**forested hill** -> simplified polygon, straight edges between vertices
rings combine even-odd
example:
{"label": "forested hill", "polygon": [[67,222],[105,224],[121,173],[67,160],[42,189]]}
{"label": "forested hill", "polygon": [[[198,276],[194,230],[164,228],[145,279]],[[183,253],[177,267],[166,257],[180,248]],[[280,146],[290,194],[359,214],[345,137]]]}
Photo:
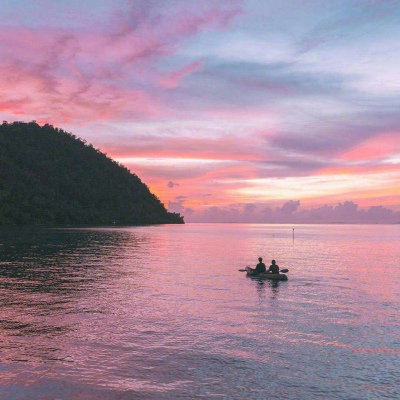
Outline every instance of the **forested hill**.
{"label": "forested hill", "polygon": [[93,147],[73,135],[50,125],[40,126],[34,122],[28,123],[18,122],[8,123],[4,122],[0,127],[0,225],[19,224],[39,224],[62,225],[68,224],[89,225],[127,225],[183,223],[183,217],[175,213],[169,213],[161,202],[137,176]]}

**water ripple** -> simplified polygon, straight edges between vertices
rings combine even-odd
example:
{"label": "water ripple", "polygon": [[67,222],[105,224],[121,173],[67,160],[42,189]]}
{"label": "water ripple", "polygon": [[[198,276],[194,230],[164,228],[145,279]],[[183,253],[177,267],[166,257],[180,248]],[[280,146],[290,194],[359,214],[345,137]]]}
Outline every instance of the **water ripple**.
{"label": "water ripple", "polygon": [[[1,232],[0,255],[0,348],[2,359],[0,366],[0,395],[7,399],[177,399],[198,398],[301,399],[400,398],[400,353],[399,320],[399,226],[370,226],[364,229],[356,226],[297,226],[295,243],[291,236],[291,227],[280,225],[216,225],[188,224],[184,226],[167,226],[126,228],[6,230]],[[255,262],[259,255],[277,259],[281,267],[290,269],[288,282],[253,281],[237,270]]]}

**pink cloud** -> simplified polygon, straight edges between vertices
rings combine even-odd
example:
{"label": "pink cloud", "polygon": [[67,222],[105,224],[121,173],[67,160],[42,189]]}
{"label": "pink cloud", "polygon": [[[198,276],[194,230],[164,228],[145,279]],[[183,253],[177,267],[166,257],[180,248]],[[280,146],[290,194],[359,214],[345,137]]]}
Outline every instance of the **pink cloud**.
{"label": "pink cloud", "polygon": [[195,61],[180,69],[166,74],[159,71],[157,63],[164,57],[173,55],[186,40],[204,30],[211,28],[221,28],[237,14],[237,7],[216,8],[209,2],[198,12],[178,3],[174,14],[168,9],[159,11],[159,6],[143,1],[115,14],[107,24],[94,28],[83,29],[47,28],[43,27],[32,29],[17,27],[0,29],[0,49],[2,56],[0,63],[0,89],[2,93],[1,109],[4,113],[22,115],[35,120],[57,124],[70,122],[81,123],[102,120],[135,119],[161,117],[169,107],[161,103],[158,92],[163,89],[162,81],[168,87],[177,86],[180,80],[200,67],[203,61]]}
{"label": "pink cloud", "polygon": [[[14,30],[11,35],[2,36],[2,49],[6,56],[0,63],[0,87],[3,99],[2,109],[6,112],[23,114],[39,121],[48,122],[57,124],[75,121],[84,121],[120,118],[126,116],[128,112],[132,115],[150,116],[157,113],[157,102],[145,92],[140,90],[129,90],[119,85],[115,81],[111,83],[99,76],[95,69],[88,72],[78,64],[77,59],[82,62],[86,56],[79,53],[77,49],[77,38],[71,38],[60,32],[53,32],[49,35],[44,33],[24,30]],[[13,38],[7,42],[8,37]]]}
{"label": "pink cloud", "polygon": [[180,70],[172,72],[165,76],[161,78],[161,82],[165,87],[169,89],[177,87],[182,79],[196,71],[204,64],[205,60],[203,59],[194,62],[186,66]]}
{"label": "pink cloud", "polygon": [[115,158],[134,157],[151,157],[172,158],[174,157],[192,159],[215,160],[256,161],[265,160],[268,156],[265,150],[262,146],[263,140],[259,138],[255,137],[244,138],[233,135],[228,135],[220,137],[207,138],[166,136],[162,137],[154,136],[135,135],[134,141],[121,138],[117,148],[114,144],[112,147],[105,144],[102,148]]}
{"label": "pink cloud", "polygon": [[355,160],[359,161],[364,160],[371,160],[382,159],[391,155],[396,154],[400,152],[400,132],[387,132],[368,139],[359,144],[353,149],[345,153],[342,158],[346,160]]}

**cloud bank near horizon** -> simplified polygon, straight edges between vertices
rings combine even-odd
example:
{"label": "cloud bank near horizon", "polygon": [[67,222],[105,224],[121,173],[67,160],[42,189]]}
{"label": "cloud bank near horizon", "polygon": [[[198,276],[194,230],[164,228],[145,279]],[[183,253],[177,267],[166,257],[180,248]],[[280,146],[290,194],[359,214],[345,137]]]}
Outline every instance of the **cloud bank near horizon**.
{"label": "cloud bank near horizon", "polygon": [[351,201],[339,202],[336,206],[326,205],[306,209],[301,207],[300,201],[295,201],[291,200],[282,204],[280,207],[271,207],[267,205],[250,203],[240,203],[222,207],[214,206],[198,211],[185,207],[184,204],[185,199],[178,199],[174,202],[169,202],[168,207],[170,211],[179,213],[185,216],[186,222],[205,222],[234,223],[290,223],[299,224],[303,223],[320,224],[351,223],[360,224],[391,224],[400,223],[400,212],[396,212],[383,206],[372,206],[365,209],[359,208],[357,204]]}
{"label": "cloud bank near horizon", "polygon": [[215,1],[107,0],[87,0],[63,2],[18,0],[4,3],[0,20],[0,113],[3,120],[33,120],[58,126],[83,138],[139,175],[165,204],[175,204],[185,198],[185,209],[209,219],[206,209],[225,210],[235,204],[282,204],[296,197],[307,210],[350,199],[365,209],[376,205],[400,212],[400,74],[398,66],[400,4],[395,1],[380,2],[369,0],[361,2],[308,0],[297,2],[242,0]]}

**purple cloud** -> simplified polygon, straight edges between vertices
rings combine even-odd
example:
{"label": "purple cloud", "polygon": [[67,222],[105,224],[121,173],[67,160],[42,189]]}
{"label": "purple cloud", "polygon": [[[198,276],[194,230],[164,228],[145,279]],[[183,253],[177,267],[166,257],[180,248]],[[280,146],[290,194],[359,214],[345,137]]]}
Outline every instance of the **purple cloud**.
{"label": "purple cloud", "polygon": [[282,207],[278,207],[276,210],[276,212],[286,214],[286,215],[294,213],[300,206],[300,201],[295,201],[291,200],[285,203],[284,203]]}
{"label": "purple cloud", "polygon": [[[383,206],[374,206],[364,209],[360,209],[356,203],[349,201],[340,202],[335,206],[324,205],[319,207],[304,209],[300,208],[300,201],[293,201],[291,200],[274,209],[262,204],[234,204],[222,207],[214,206],[208,208],[202,211],[191,212],[187,218],[187,222],[226,222],[249,223],[355,223],[360,223],[364,224],[375,223],[400,223],[400,212],[395,212]],[[185,208],[183,202],[179,202],[179,211],[185,216]]]}
{"label": "purple cloud", "polygon": [[174,188],[176,186],[181,186],[177,183],[172,181],[169,181],[167,185],[169,188]]}

